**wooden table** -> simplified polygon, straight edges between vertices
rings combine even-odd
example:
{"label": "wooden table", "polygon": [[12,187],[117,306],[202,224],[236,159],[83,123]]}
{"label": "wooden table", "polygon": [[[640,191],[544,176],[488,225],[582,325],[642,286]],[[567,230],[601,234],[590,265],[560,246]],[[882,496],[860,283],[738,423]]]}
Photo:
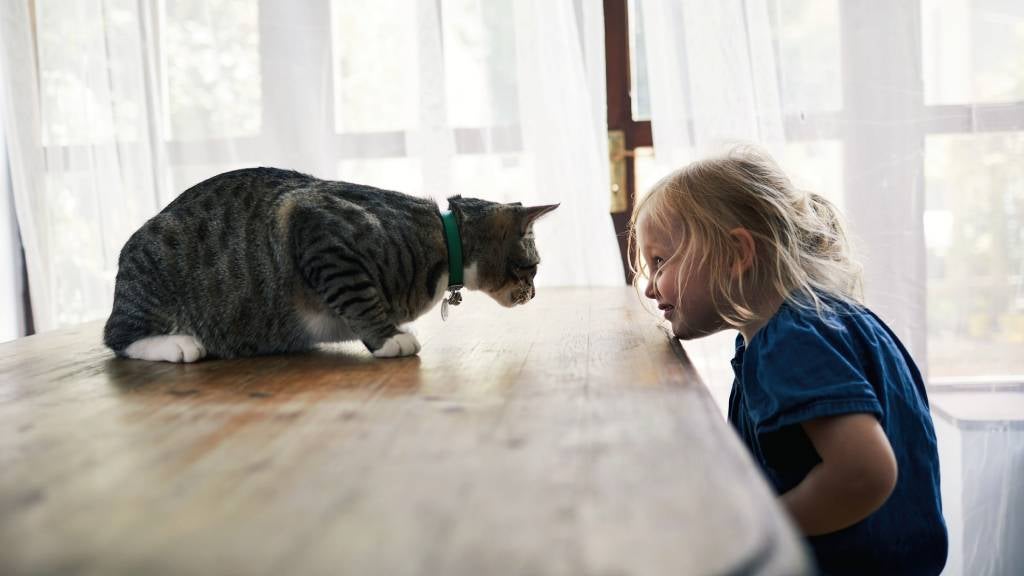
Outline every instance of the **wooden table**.
{"label": "wooden table", "polygon": [[797,574],[807,572],[807,553],[747,454],[716,409],[677,341],[666,337],[632,288],[613,289],[543,289],[529,305],[509,311],[472,292],[443,324],[436,309],[414,327],[424,347],[418,358],[375,360],[358,344],[337,345],[309,354],[178,365],[117,359],[101,343],[101,322],[0,344],[0,574],[443,574]]}

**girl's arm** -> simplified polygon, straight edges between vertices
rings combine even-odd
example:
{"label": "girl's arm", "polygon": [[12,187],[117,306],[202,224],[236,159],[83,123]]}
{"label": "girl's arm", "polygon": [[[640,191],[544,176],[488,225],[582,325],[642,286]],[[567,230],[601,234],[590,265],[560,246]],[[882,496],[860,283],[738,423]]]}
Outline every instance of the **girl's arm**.
{"label": "girl's arm", "polygon": [[897,481],[897,464],[888,439],[876,419],[871,414],[851,414],[841,416],[815,419],[802,423],[803,428],[822,460],[798,485],[781,496],[781,500],[805,535],[812,536],[834,532],[854,524],[879,509],[892,492]]}

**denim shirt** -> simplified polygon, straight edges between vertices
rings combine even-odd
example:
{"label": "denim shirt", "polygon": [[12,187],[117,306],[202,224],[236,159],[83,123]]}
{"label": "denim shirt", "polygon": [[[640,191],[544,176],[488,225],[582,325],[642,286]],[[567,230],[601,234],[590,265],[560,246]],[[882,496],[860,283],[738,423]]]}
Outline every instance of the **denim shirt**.
{"label": "denim shirt", "polygon": [[737,337],[735,357],[732,362],[735,374],[729,405],[729,419],[779,495],[795,487],[821,460],[799,423],[819,418],[858,413],[871,414],[877,419],[888,438],[898,465],[898,479],[893,493],[881,507],[859,523],[830,534],[807,538],[823,574],[939,574],[947,557],[947,532],[941,509],[937,447],[924,384],[915,363],[891,330],[866,308],[829,299],[832,309],[821,317],[815,312],[787,301],[745,347],[742,335]]}

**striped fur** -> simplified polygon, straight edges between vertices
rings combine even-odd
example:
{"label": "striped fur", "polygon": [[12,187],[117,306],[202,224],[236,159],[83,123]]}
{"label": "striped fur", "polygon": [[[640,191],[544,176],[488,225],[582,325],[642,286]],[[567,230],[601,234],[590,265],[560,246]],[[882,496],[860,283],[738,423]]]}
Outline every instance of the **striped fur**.
{"label": "striped fur", "polygon": [[[259,167],[225,173],[191,187],[138,230],[125,245],[120,256],[113,309],[105,328],[105,343],[119,355],[155,360],[193,361],[207,355],[223,358],[305,350],[321,342],[359,339],[378,356],[405,355],[420,350],[417,341],[399,329],[440,302],[448,279],[447,252],[439,209],[433,201],[358,184],[321,180],[297,172]],[[448,199],[463,238],[464,265],[474,271],[470,289],[482,289],[504,305],[525,304],[534,294],[532,281],[539,259],[531,234],[531,222],[554,206],[527,208],[455,196]],[[186,348],[177,355],[174,346]]]}

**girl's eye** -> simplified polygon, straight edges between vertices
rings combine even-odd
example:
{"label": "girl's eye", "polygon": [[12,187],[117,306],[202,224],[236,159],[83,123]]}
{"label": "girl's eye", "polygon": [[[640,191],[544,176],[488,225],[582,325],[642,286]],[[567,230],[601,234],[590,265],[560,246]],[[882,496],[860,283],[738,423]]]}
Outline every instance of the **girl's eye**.
{"label": "girl's eye", "polygon": [[660,257],[654,257],[652,261],[656,267],[660,267],[664,262],[664,260]]}

